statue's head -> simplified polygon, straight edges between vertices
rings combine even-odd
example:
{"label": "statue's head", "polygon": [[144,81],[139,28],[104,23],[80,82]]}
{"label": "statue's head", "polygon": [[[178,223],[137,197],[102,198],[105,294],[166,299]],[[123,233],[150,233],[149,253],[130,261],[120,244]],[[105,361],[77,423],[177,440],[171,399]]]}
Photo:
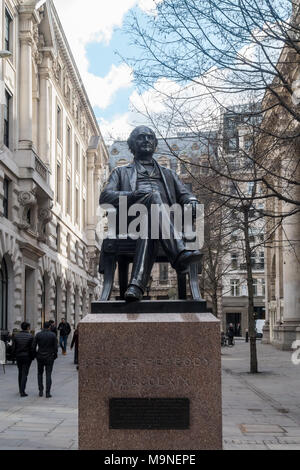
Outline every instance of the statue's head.
{"label": "statue's head", "polygon": [[139,126],[134,129],[131,133],[127,142],[130,150],[133,154],[137,158],[151,155],[151,157],[154,153],[158,144],[158,141],[155,134],[153,130],[148,127],[144,126]]}

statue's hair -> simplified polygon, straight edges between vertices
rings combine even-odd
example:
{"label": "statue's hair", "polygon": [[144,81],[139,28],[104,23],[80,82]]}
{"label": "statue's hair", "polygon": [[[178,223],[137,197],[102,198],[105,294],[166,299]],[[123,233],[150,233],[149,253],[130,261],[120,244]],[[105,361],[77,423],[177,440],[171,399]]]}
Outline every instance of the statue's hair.
{"label": "statue's hair", "polygon": [[144,130],[146,129],[152,133],[154,135],[155,139],[155,145],[157,148],[158,142],[158,141],[155,134],[153,130],[146,126],[138,126],[132,131],[127,141],[130,151],[134,154],[135,146],[134,144],[135,142],[136,137],[140,134],[142,129]]}

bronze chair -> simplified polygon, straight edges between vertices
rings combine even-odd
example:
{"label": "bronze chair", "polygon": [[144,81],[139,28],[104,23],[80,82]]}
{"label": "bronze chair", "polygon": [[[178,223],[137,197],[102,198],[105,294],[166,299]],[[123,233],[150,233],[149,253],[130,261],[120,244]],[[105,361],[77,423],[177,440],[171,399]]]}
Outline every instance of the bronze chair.
{"label": "bronze chair", "polygon": [[[99,272],[104,275],[104,283],[100,301],[106,301],[110,299],[113,285],[116,267],[118,263],[120,294],[120,298],[123,299],[128,286],[128,278],[129,264],[133,262],[135,250],[136,241],[131,239],[123,239],[118,238],[114,239],[106,239],[103,241],[100,259]],[[198,275],[202,270],[201,264],[197,263],[190,265],[188,273],[181,273],[177,272],[178,292],[178,297],[183,300],[187,298],[187,275],[188,275],[191,293],[194,300],[202,300],[199,286]],[[165,263],[169,262],[167,257],[161,247],[160,248],[155,263]]]}

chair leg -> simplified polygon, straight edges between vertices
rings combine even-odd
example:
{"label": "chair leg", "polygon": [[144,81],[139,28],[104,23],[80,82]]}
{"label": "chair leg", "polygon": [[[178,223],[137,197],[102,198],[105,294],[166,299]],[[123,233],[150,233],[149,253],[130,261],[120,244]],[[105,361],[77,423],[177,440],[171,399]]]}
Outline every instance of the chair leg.
{"label": "chair leg", "polygon": [[106,301],[110,299],[111,294],[113,286],[115,270],[116,268],[116,256],[114,255],[107,255],[105,256],[104,277],[104,283],[102,293],[100,299],[102,301]]}
{"label": "chair leg", "polygon": [[128,283],[128,271],[129,263],[127,259],[123,259],[118,262],[119,279],[120,293],[120,298],[124,300],[126,289],[127,291]]}
{"label": "chair leg", "polygon": [[194,300],[200,300],[202,299],[199,286],[198,273],[198,265],[197,263],[195,264],[191,264],[189,270],[189,279],[192,296]]}
{"label": "chair leg", "polygon": [[178,273],[177,272],[178,290],[178,297],[180,300],[184,300],[187,298],[186,279],[186,274]]}

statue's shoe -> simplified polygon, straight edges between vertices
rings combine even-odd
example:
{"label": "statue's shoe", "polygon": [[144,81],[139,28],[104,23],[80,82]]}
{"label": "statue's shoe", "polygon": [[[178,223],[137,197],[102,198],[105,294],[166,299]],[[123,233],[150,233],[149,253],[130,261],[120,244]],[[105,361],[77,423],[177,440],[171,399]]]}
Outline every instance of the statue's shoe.
{"label": "statue's shoe", "polygon": [[142,300],[143,296],[143,292],[139,287],[134,285],[130,285],[125,294],[125,299],[127,302],[134,301],[138,301]]}
{"label": "statue's shoe", "polygon": [[180,254],[176,261],[175,266],[174,266],[176,271],[179,272],[184,273],[188,271],[190,264],[199,263],[201,262],[203,255],[199,250],[194,250],[196,251],[185,251]]}

